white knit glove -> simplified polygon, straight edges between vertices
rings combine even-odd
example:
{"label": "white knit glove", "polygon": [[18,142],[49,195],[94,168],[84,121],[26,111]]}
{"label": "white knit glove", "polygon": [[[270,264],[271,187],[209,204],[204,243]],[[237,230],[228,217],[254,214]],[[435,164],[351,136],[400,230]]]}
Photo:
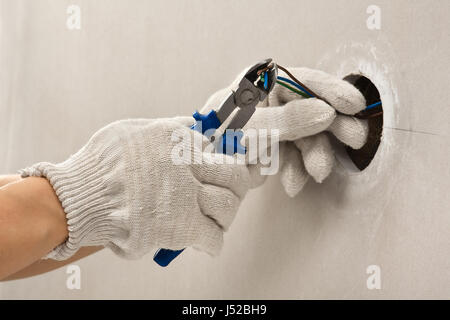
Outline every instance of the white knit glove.
{"label": "white knit glove", "polygon": [[194,122],[193,117],[149,120],[145,119],[127,120],[115,122],[98,131],[82,149],[60,164],[38,163],[22,171],[22,177],[42,176],[47,178],[53,187],[66,213],[69,235],[67,241],[54,249],[46,257],[58,260],[64,260],[70,257],[82,246],[102,245],[110,248],[120,256],[128,258],[139,258],[153,248],[181,249],[190,246],[214,255],[218,254],[222,246],[224,232],[230,225],[237,211],[240,201],[250,187],[250,175],[246,165],[230,164],[220,164],[227,155],[202,152],[202,147],[195,148],[185,139],[182,144],[194,160],[203,156],[203,164],[175,164],[172,160],[172,150],[180,150],[180,141],[171,141],[174,130],[206,145],[210,142],[201,134],[188,128]]}
{"label": "white knit glove", "polygon": [[[367,123],[352,116],[365,108],[366,102],[359,90],[349,83],[336,77],[321,71],[304,68],[287,68],[291,73],[317,94],[327,100],[331,105],[315,98],[306,99],[282,86],[277,83],[267,99],[258,105],[256,112],[244,128],[244,134],[247,128],[260,129],[280,129],[280,177],[282,185],[289,196],[294,197],[303,187],[311,175],[316,182],[321,182],[330,174],[335,161],[334,152],[330,144],[326,131],[333,133],[339,140],[355,149],[361,148],[367,139],[368,131]],[[210,97],[203,108],[201,113],[206,113],[211,109],[217,107],[229,92],[230,88],[234,88],[247,69],[245,69],[236,79],[230,87],[220,90]],[[267,176],[259,175],[261,165],[249,166],[252,177],[252,188],[262,184]]]}
{"label": "white knit glove", "polygon": [[[354,149],[359,149],[365,144],[368,134],[368,125],[366,120],[357,119],[353,115],[366,108],[366,102],[361,92],[348,82],[322,71],[305,68],[287,68],[294,76],[318,95],[325,99],[339,113],[326,131],[330,132],[340,141]],[[322,182],[331,172],[335,162],[334,150],[331,146],[327,132],[323,132],[312,136],[295,140],[287,141],[283,147],[283,152],[279,153],[284,159],[280,172],[281,182],[289,196],[293,197],[302,189],[310,175],[317,182]],[[291,103],[296,100],[308,104],[310,100],[304,98],[282,86],[277,85],[271,93],[267,101],[269,106],[277,106]]]}

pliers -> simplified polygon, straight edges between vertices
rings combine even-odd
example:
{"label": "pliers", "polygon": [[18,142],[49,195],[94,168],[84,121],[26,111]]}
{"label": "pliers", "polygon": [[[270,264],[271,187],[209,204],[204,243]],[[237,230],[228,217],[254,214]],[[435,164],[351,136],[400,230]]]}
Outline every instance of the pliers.
{"label": "pliers", "polygon": [[[256,105],[261,101],[264,101],[273,88],[276,82],[278,69],[276,64],[272,62],[272,59],[266,59],[252,66],[241,79],[236,90],[231,90],[231,92],[216,110],[212,110],[206,115],[202,115],[197,111],[192,115],[197,122],[190,128],[203,134],[212,140],[215,132],[230,116],[236,108],[239,108],[236,113],[227,126],[223,135],[216,141],[214,141],[216,150],[228,154],[238,153],[243,154],[247,153],[245,147],[241,145],[240,141],[243,135],[241,130],[250,119],[256,109]],[[185,249],[173,250],[160,248],[154,255],[154,261],[161,266],[165,267]],[[227,139],[229,130],[233,131],[232,139]]]}

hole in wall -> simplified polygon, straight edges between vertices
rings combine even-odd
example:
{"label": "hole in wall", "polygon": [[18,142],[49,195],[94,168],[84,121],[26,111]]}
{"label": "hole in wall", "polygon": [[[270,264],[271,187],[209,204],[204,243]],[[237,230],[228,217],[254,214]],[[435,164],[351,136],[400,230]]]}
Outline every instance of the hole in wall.
{"label": "hole in wall", "polygon": [[[382,104],[373,108],[362,111],[355,116],[361,119],[367,119],[369,128],[368,139],[365,145],[361,149],[355,150],[350,147],[341,145],[341,147],[337,154],[338,158],[345,168],[349,169],[351,171],[362,171],[367,168],[375,156],[381,141],[383,126],[383,113]],[[359,74],[350,74],[343,79],[349,82],[357,88],[362,93],[366,100],[367,106],[369,106],[380,101],[380,94],[374,83],[369,79],[363,75]]]}

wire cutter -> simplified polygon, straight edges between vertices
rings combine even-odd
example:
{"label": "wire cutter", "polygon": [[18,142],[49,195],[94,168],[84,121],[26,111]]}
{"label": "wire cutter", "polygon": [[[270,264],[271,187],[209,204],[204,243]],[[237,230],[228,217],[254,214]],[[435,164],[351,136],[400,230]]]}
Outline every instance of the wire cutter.
{"label": "wire cutter", "polygon": [[[216,110],[212,110],[204,116],[197,111],[192,115],[196,122],[191,128],[205,135],[213,141],[214,133],[230,116],[238,108],[236,113],[227,126],[223,135],[215,143],[215,150],[228,154],[238,153],[243,154],[247,153],[245,147],[241,145],[240,141],[243,135],[241,130],[250,119],[256,109],[256,105],[261,101],[264,101],[276,83],[278,69],[276,64],[272,62],[272,59],[266,59],[256,64],[249,69],[240,81],[236,90],[231,92]],[[161,248],[154,254],[154,261],[163,267],[167,266],[170,262],[178,256],[184,249],[178,250],[173,250]],[[229,130],[233,131],[232,139],[227,139]]]}

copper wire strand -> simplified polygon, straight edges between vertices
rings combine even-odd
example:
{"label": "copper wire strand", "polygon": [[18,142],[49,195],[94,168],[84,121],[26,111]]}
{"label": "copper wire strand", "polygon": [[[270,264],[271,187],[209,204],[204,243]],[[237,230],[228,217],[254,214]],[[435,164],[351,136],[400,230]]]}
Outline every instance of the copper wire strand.
{"label": "copper wire strand", "polygon": [[257,74],[258,76],[262,74],[261,73],[265,72],[273,67],[273,63],[270,63],[269,65],[262,69],[257,71]]}

